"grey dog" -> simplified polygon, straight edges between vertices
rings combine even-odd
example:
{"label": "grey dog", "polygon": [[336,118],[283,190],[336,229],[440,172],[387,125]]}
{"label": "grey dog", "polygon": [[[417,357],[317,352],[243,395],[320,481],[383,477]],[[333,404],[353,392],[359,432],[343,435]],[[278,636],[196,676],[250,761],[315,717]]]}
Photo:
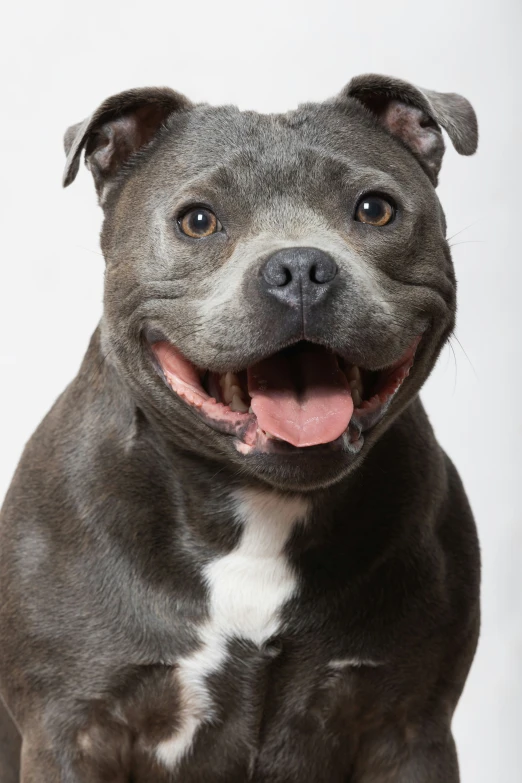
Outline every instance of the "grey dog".
{"label": "grey dog", "polygon": [[105,213],[101,241],[106,263],[104,311],[77,377],[55,403],[26,448],[2,509],[0,528],[0,687],[5,705],[1,717],[0,768],[2,783],[241,783],[456,783],[460,777],[450,723],[475,652],[479,626],[479,552],[474,522],[457,472],[438,444],[417,394],[455,325],[456,289],[443,212],[435,191],[444,149],[443,128],[460,154],[471,155],[478,145],[475,112],[463,97],[423,90],[395,78],[367,75],[356,78],[334,99],[276,116],[196,104],[168,88],[134,89],[109,98],[85,121],[67,130],[65,186],[75,179],[83,153]]}

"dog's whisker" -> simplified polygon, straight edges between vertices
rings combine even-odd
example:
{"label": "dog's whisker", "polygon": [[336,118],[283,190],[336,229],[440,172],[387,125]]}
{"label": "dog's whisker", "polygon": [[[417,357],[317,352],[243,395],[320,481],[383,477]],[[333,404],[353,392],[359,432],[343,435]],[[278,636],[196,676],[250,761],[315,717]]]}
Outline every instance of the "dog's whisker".
{"label": "dog's whisker", "polygon": [[451,352],[453,359],[454,373],[454,377],[452,395],[454,396],[456,392],[457,384],[458,365],[456,356],[455,351],[453,345],[451,341],[451,334],[448,339],[447,344]]}
{"label": "dog's whisker", "polygon": [[463,346],[461,342],[457,336],[453,330],[449,340],[455,340],[459,346],[469,364],[474,374],[476,379],[479,380],[479,377],[475,367],[472,362],[469,356]]}
{"label": "dog's whisker", "polygon": [[487,241],[485,240],[463,240],[452,244],[450,244],[450,248],[453,249],[458,246],[460,245],[474,243],[484,243]]}
{"label": "dog's whisker", "polygon": [[74,245],[76,249],[81,249],[92,254],[95,254],[104,258],[103,253],[97,250],[78,245]]}
{"label": "dog's whisker", "polygon": [[457,236],[473,227],[474,226],[481,222],[480,220],[476,220],[471,223],[455,233],[451,236],[450,237],[446,237],[446,242],[449,242],[448,243]]}

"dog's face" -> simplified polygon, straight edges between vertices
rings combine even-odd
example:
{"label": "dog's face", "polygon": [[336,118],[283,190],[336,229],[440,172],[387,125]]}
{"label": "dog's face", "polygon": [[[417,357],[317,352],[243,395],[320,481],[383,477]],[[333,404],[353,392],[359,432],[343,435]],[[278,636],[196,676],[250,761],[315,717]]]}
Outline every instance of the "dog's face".
{"label": "dog's face", "polygon": [[445,233],[445,221],[434,187],[443,152],[441,124],[459,151],[469,155],[476,147],[476,121],[469,103],[458,96],[422,92],[404,83],[382,77],[359,77],[336,99],[320,105],[306,105],[286,115],[261,115],[228,107],[195,106],[170,90],[137,90],[107,100],[91,118],[67,132],[66,185],[74,179],[83,147],[105,212],[102,245],[107,264],[103,332],[105,347],[142,408],[181,446],[283,488],[305,490],[335,482],[353,468],[384,430],[418,392],[455,322],[455,281]]}

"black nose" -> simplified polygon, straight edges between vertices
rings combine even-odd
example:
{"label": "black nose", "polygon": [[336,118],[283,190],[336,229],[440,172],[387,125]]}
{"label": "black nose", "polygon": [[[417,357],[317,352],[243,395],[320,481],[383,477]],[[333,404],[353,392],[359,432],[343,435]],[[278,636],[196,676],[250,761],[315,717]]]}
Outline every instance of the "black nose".
{"label": "black nose", "polygon": [[326,253],[316,248],[304,247],[294,247],[280,250],[268,258],[261,270],[261,282],[266,292],[289,306],[300,307],[304,304],[308,306],[316,304],[326,296],[336,277],[338,269],[334,260]]}

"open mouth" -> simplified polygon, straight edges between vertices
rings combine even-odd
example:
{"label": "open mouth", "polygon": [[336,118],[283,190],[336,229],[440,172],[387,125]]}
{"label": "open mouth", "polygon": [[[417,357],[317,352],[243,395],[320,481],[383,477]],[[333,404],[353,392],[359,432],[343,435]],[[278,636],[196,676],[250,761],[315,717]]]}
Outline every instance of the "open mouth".
{"label": "open mouth", "polygon": [[221,374],[198,368],[183,356],[172,344],[165,340],[151,342],[152,351],[162,375],[170,388],[205,419],[208,425],[221,432],[235,436],[235,446],[243,455],[254,451],[284,451],[329,445],[358,452],[363,444],[362,433],[380,421],[409,373],[420,338],[416,338],[412,346],[391,366],[379,371],[372,371],[349,363],[342,357],[323,346],[302,341],[284,349],[239,372],[226,372]]}

